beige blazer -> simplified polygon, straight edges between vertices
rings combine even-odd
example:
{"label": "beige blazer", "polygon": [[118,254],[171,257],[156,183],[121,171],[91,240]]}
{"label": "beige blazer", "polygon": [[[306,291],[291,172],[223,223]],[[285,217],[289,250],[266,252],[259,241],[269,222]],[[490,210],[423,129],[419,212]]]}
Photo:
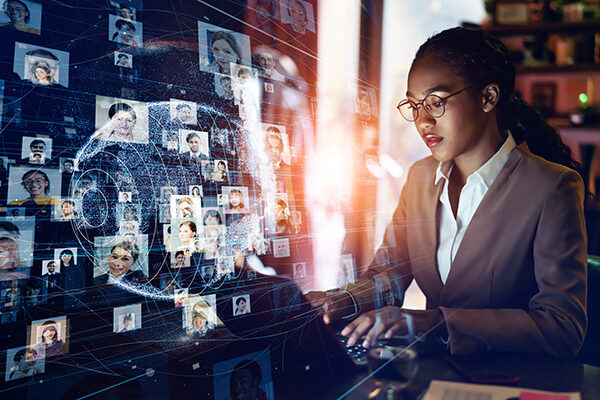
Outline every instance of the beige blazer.
{"label": "beige blazer", "polygon": [[414,278],[426,296],[428,309],[440,309],[444,315],[449,335],[450,353],[459,354],[487,351],[539,352],[565,356],[574,356],[582,345],[586,329],[586,251],[587,243],[583,211],[584,185],[579,175],[570,169],[547,161],[530,153],[527,144],[523,143],[512,151],[508,160],[482,200],[469,225],[453,262],[445,285],[441,282],[436,259],[438,237],[440,202],[443,180],[434,185],[435,173],[438,163],[432,156],[413,164],[392,221],[386,231],[383,244],[364,276],[349,289],[360,304],[360,310],[365,311],[381,304],[381,288],[397,285],[405,290]]}

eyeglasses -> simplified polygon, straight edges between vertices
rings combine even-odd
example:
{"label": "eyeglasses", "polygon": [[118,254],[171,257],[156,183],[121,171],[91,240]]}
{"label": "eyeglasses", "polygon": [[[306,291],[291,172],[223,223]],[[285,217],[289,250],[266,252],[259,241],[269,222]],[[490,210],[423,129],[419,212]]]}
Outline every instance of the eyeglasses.
{"label": "eyeglasses", "polygon": [[39,178],[34,180],[28,179],[24,180],[23,183],[25,186],[29,186],[33,184],[34,183],[38,185],[40,185],[46,182],[46,180],[44,179]]}
{"label": "eyeglasses", "polygon": [[457,95],[473,86],[469,85],[445,97],[441,97],[437,95],[431,94],[427,96],[420,102],[416,102],[406,99],[402,101],[398,104],[397,108],[403,117],[410,122],[417,120],[419,113],[419,109],[422,107],[429,116],[433,118],[439,118],[445,114],[445,102],[451,97]]}
{"label": "eyeglasses", "polygon": [[19,7],[14,7],[10,5],[9,4],[6,8],[7,11],[9,12],[14,11],[20,13],[25,13],[27,10],[25,8]]}

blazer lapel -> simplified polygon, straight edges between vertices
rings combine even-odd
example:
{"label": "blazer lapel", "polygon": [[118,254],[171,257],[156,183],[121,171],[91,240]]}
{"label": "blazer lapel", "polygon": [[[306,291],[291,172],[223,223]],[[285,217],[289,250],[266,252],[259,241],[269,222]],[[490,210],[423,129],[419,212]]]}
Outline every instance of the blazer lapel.
{"label": "blazer lapel", "polygon": [[529,151],[525,141],[513,150],[504,166],[484,196],[476,210],[466,230],[451,267],[444,289],[452,285],[455,280],[463,280],[469,277],[469,271],[473,266],[464,260],[470,259],[471,252],[478,250],[473,246],[480,242],[478,238],[481,234],[481,232],[494,230],[494,223],[503,222],[501,218],[498,218],[497,211],[502,201],[502,192],[506,182],[510,177],[524,153]]}

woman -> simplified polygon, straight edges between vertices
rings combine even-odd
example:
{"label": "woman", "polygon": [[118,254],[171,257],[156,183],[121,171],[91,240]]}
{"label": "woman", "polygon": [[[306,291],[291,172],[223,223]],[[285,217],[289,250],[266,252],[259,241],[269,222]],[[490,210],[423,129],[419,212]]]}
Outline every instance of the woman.
{"label": "woman", "polygon": [[[214,329],[214,323],[208,321],[204,307],[199,304],[194,304],[191,309],[191,326],[188,326],[188,332],[191,334],[196,334],[199,336],[204,336],[209,330]],[[190,306],[188,305],[186,308]]]}
{"label": "woman", "polygon": [[62,268],[67,268],[76,264],[76,260],[74,259],[74,255],[72,251],[69,249],[65,249],[60,252],[59,256],[60,266],[60,271],[66,271],[66,270]]}
{"label": "woman", "polygon": [[139,44],[135,37],[136,31],[134,24],[126,20],[122,19],[117,19],[115,23],[116,31],[112,37],[112,41],[123,44],[131,46],[138,46]]}
{"label": "woman", "polygon": [[204,212],[203,221],[204,225],[208,226],[221,225],[222,225],[222,219],[220,214],[217,210],[213,209],[209,209]]}
{"label": "woman", "polygon": [[188,304],[188,294],[187,289],[176,289],[174,292],[174,299],[175,307],[180,307],[184,306]]}
{"label": "woman", "polygon": [[185,262],[185,252],[180,250],[175,253],[175,263],[171,264],[171,268],[176,269],[182,268],[186,267]]}
{"label": "woman", "polygon": [[119,4],[118,15],[120,17],[129,20],[135,20],[135,17],[134,10],[136,10],[132,8],[121,4]]}
{"label": "woman", "polygon": [[135,270],[131,271],[132,266],[136,263],[140,255],[138,246],[134,243],[128,241],[126,242],[122,242],[112,247],[108,260],[108,273],[94,278],[94,285],[114,284],[125,280],[137,283],[146,283],[146,278],[141,270]]}
{"label": "woman", "polygon": [[28,206],[41,206],[58,204],[58,199],[48,196],[50,189],[50,183],[47,174],[41,170],[28,170],[22,177],[22,185],[29,194],[28,198],[21,200],[16,200],[9,203],[9,205]]}
{"label": "woman", "polygon": [[305,34],[309,21],[306,8],[302,2],[298,0],[292,0],[292,4],[290,10],[290,14],[292,22],[292,27],[295,32],[301,34]]}
{"label": "woman", "polygon": [[205,259],[213,259],[219,256],[220,249],[223,244],[223,231],[221,226],[208,226],[205,230],[205,244],[206,242],[205,251]]}
{"label": "woman", "polygon": [[227,167],[225,161],[221,160],[217,160],[216,163],[215,180],[218,182],[227,182]]}
{"label": "woman", "polygon": [[210,48],[214,57],[214,61],[208,66],[209,71],[213,72],[217,72],[221,74],[230,75],[230,63],[240,64],[242,60],[242,56],[241,49],[235,37],[232,33],[223,31],[217,31],[212,34],[211,41],[211,46]]}
{"label": "woman", "polygon": [[29,79],[33,83],[37,84],[52,85],[58,85],[56,73],[59,67],[59,59],[51,52],[47,50],[38,48],[26,52],[24,58],[26,61],[26,79]]}
{"label": "woman", "polygon": [[234,307],[234,311],[233,315],[236,316],[242,315],[250,313],[250,310],[248,306],[246,298],[242,297],[238,297],[235,301]]}
{"label": "woman", "polygon": [[58,338],[59,336],[55,321],[47,321],[42,324],[43,327],[39,341],[40,346],[43,346],[45,350],[45,356],[46,358],[63,354],[63,340]]}
{"label": "woman", "polygon": [[282,198],[276,198],[275,205],[275,233],[279,235],[289,235],[297,233],[297,227],[293,223],[287,202]]}
{"label": "woman", "polygon": [[19,0],[7,0],[4,5],[4,11],[11,22],[1,23],[0,26],[13,26],[17,30],[23,32],[31,33],[39,35],[41,31],[28,25],[30,21],[31,14],[29,9],[27,5],[23,2]]}
{"label": "woman", "polygon": [[32,72],[31,77],[31,81],[34,83],[44,85],[52,85],[57,83],[54,77],[54,72],[50,65],[45,61],[40,60],[35,62],[31,65],[31,70]]}
{"label": "woman", "polygon": [[235,37],[232,33],[223,31],[217,31],[212,34],[211,40],[210,49],[214,57],[214,61],[206,67],[209,72],[215,72],[214,83],[215,93],[220,97],[228,100],[232,99],[234,95],[231,83],[230,70],[230,63],[240,64],[242,60],[242,54],[241,49]]}
{"label": "woman", "polygon": [[191,197],[186,196],[181,198],[177,201],[177,217],[186,218],[194,218],[194,213],[195,203]]}
{"label": "woman", "polygon": [[[317,293],[310,295],[315,304],[324,304],[326,323],[347,314],[343,307],[362,314],[342,331],[351,346],[365,333],[364,347],[372,346],[380,335],[428,333],[446,340],[452,354],[497,351],[546,353],[562,356],[574,356],[582,344],[586,329],[586,237],[583,213],[584,186],[570,153],[554,129],[548,126],[526,103],[510,96],[514,88],[515,68],[503,43],[485,32],[455,27],[435,35],[419,48],[408,76],[407,99],[399,103],[399,110],[406,119],[413,120],[421,137],[433,155],[418,162],[410,169],[393,221],[388,228],[383,245],[365,276],[345,292],[325,301],[325,296]],[[399,297],[414,278],[427,297],[427,309],[423,311],[400,309]],[[384,301],[395,287],[399,286],[386,307]]]}
{"label": "woman", "polygon": [[229,201],[229,208],[225,211],[227,214],[234,213],[242,213],[247,214],[249,211],[245,208],[245,204],[243,202],[244,198],[241,190],[235,188],[230,190],[228,195]]}
{"label": "woman", "polygon": [[77,217],[77,213],[74,210],[74,205],[73,201],[69,200],[63,200],[60,205],[60,208],[62,215],[58,218],[64,220],[72,219]]}
{"label": "woman", "polygon": [[109,124],[110,132],[108,140],[130,142],[134,140],[133,131],[137,121],[137,117],[133,108],[128,103],[114,103],[109,109],[108,116],[110,120]]}
{"label": "woman", "polygon": [[193,248],[192,243],[192,239],[196,237],[197,229],[196,224],[192,221],[185,221],[180,224],[179,229],[179,238],[184,248],[187,249]]}
{"label": "woman", "polygon": [[25,267],[21,261],[17,242],[14,239],[6,237],[0,237],[0,281],[18,280],[30,278],[27,274],[17,271],[17,269]]}

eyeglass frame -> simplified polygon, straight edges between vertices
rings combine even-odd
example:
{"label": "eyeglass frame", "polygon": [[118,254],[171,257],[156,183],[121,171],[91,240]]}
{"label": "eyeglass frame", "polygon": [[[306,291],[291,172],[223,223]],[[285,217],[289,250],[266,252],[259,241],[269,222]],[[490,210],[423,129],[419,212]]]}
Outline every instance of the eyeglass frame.
{"label": "eyeglass frame", "polygon": [[[466,86],[459,90],[448,95],[449,96],[442,97],[434,94],[430,94],[424,97],[422,101],[418,102],[413,102],[407,98],[399,102],[396,107],[404,119],[409,122],[413,122],[417,120],[419,115],[419,106],[432,118],[437,119],[442,117],[445,113],[445,106],[447,99],[457,95],[469,89],[475,85],[471,84]],[[438,97],[442,102],[443,112],[438,116],[434,116],[430,114],[424,106],[424,103],[427,98],[432,96]],[[417,115],[412,120],[407,118],[400,109],[400,107],[407,103],[412,103],[417,109]]]}
{"label": "eyeglass frame", "polygon": [[24,180],[23,179],[22,184],[25,186],[29,186],[34,184],[38,184],[47,183],[47,180],[43,178],[31,179],[28,178]]}

